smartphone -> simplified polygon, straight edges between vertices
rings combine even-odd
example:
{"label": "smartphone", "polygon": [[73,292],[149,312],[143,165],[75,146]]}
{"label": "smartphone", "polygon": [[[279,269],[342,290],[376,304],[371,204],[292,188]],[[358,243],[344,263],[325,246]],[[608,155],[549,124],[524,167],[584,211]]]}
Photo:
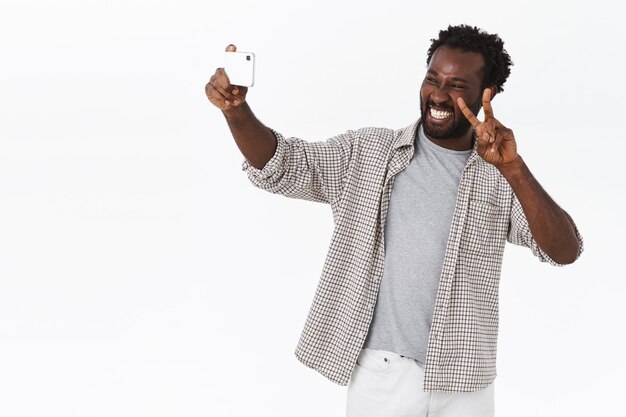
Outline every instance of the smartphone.
{"label": "smartphone", "polygon": [[255,55],[251,52],[225,52],[225,71],[232,85],[251,87],[254,85],[254,77]]}

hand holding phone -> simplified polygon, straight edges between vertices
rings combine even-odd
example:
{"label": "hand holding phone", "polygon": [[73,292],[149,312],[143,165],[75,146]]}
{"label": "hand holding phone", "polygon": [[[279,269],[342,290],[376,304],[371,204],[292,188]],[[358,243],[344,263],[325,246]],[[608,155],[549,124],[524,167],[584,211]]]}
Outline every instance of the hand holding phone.
{"label": "hand holding phone", "polygon": [[[234,84],[227,75],[224,68],[218,68],[205,86],[205,93],[210,102],[221,110],[225,112],[241,105],[245,102],[248,88],[246,86],[232,85]],[[226,52],[236,52],[236,46],[231,44],[226,47]]]}
{"label": "hand holding phone", "polygon": [[231,84],[241,86],[250,87],[254,85],[254,77],[255,55],[251,52],[244,52],[228,51],[225,52],[225,70]]}

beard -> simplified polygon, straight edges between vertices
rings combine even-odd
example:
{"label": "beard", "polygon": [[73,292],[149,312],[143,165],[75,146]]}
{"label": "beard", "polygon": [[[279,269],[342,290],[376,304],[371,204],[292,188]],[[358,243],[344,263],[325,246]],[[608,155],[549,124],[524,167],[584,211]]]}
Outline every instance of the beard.
{"label": "beard", "polygon": [[[453,113],[453,118],[452,123],[448,126],[440,126],[429,123],[427,116],[428,108],[430,107],[430,103],[425,107],[422,101],[420,96],[420,103],[421,117],[425,134],[432,138],[440,140],[451,139],[457,138],[465,134],[471,128],[471,124],[461,112],[458,118],[454,107],[446,106],[437,106],[438,108]],[[468,105],[473,114],[477,115],[480,110],[482,103],[480,96],[477,101]]]}

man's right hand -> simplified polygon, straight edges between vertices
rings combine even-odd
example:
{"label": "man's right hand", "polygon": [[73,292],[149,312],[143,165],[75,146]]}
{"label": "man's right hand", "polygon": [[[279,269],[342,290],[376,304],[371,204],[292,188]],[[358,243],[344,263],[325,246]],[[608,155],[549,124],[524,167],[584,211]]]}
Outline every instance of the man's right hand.
{"label": "man's right hand", "polygon": [[[245,100],[248,88],[247,87],[231,85],[227,75],[223,68],[218,68],[205,87],[205,92],[210,102],[223,111],[228,111],[241,105]],[[231,43],[226,49],[227,52],[235,52],[237,47]]]}
{"label": "man's right hand", "polygon": [[[254,115],[249,106],[245,101],[248,87],[230,85],[230,81],[223,68],[218,68],[205,87],[205,91],[209,101],[222,111],[237,145],[248,162],[257,169],[262,169],[274,154],[277,148],[277,139],[273,132],[259,121]],[[226,48],[226,52],[236,52],[236,46],[231,44]]]}

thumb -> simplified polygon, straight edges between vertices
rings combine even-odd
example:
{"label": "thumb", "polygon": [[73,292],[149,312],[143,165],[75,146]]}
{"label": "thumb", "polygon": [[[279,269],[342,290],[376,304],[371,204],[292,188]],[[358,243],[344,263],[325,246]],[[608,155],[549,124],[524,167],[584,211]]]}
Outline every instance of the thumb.
{"label": "thumb", "polygon": [[233,44],[229,44],[226,48],[226,52],[235,52],[237,49],[235,45]]}

